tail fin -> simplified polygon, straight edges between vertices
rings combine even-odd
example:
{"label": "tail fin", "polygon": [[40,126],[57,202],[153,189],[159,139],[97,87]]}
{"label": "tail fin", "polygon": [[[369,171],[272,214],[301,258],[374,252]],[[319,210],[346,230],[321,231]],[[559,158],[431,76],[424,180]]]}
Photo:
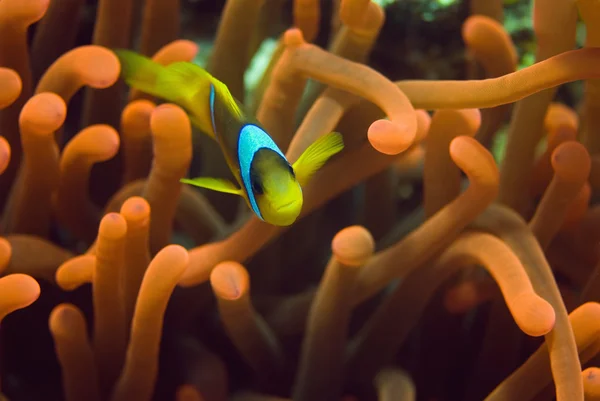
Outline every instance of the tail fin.
{"label": "tail fin", "polygon": [[178,62],[164,66],[144,56],[132,51],[123,49],[114,50],[121,64],[121,74],[126,83],[130,86],[151,95],[179,105],[188,111],[194,124],[211,136],[213,136],[209,116],[199,112],[195,106],[194,102],[204,98],[207,103],[211,75],[200,67],[188,62]]}
{"label": "tail fin", "polygon": [[165,66],[155,62],[151,59],[129,50],[121,49],[115,49],[114,52],[120,61],[121,67],[121,75],[125,81],[129,86],[154,96],[162,98],[168,101],[174,101],[174,99],[167,97],[164,93],[160,93],[157,89],[157,85],[159,77],[165,68]]}

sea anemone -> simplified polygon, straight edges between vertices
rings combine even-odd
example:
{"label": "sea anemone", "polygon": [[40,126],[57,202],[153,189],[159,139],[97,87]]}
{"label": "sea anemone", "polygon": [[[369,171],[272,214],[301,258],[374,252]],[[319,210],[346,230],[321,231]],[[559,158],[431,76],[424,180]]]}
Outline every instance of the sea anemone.
{"label": "sea anemone", "polygon": [[[470,14],[455,23],[464,43],[464,80],[394,80],[378,71],[370,56],[385,23],[385,10],[373,0],[333,0],[329,12],[314,0],[293,0],[291,27],[285,25],[283,1],[226,0],[214,37],[214,46],[205,67],[254,113],[292,163],[317,138],[336,129],[344,136],[345,148],[320,170],[305,189],[301,218],[291,227],[275,227],[256,218],[239,198],[183,186],[179,180],[189,175],[230,175],[214,141],[194,130],[184,109],[125,86],[113,48],[132,48],[162,64],[198,60],[199,45],[185,33],[179,0],[98,0],[90,43],[81,40],[78,27],[86,25],[90,7],[82,0],[0,0],[0,232],[0,319],[2,323],[2,397],[11,400],[121,401],[328,400],[530,400],[587,401],[600,399],[600,242],[598,194],[600,181],[600,47],[600,3],[593,0],[534,0],[533,24],[536,41],[535,64],[518,70],[515,45],[503,24],[502,1],[469,1]],[[276,47],[257,85],[250,89],[243,78],[262,41],[275,34]],[[578,104],[567,104],[557,97],[557,87],[575,81],[584,81],[584,93]],[[576,49],[578,15],[587,28],[585,47]],[[495,159],[499,133],[507,130],[507,144]],[[329,17],[329,35],[322,34],[323,16]]]}

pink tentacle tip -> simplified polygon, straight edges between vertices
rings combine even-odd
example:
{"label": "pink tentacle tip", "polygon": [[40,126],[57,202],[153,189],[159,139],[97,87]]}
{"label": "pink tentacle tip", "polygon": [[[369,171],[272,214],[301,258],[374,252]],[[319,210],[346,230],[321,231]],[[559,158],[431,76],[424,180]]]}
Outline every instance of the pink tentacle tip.
{"label": "pink tentacle tip", "polygon": [[100,223],[99,230],[99,235],[113,240],[119,239],[125,236],[127,229],[127,225],[125,219],[118,213],[113,212],[105,215],[102,219]]}
{"label": "pink tentacle tip", "polygon": [[85,330],[85,319],[79,309],[75,306],[71,304],[63,303],[54,308],[50,314],[49,321],[50,330],[54,333],[63,336],[71,336],[75,328],[76,330],[81,332]]}
{"label": "pink tentacle tip", "polygon": [[306,43],[303,36],[302,31],[298,28],[290,28],[285,32],[283,37],[284,43],[287,47],[295,47],[300,46]]}
{"label": "pink tentacle tip", "polygon": [[413,144],[416,137],[416,131],[410,129],[404,124],[387,120],[377,120],[371,124],[368,130],[368,139],[374,149],[375,149],[381,153],[389,155],[395,155],[404,151]]}
{"label": "pink tentacle tip", "polygon": [[154,131],[163,129],[170,132],[169,126],[175,121],[179,122],[184,121],[188,118],[186,113],[178,106],[174,104],[169,103],[165,103],[158,106],[153,110],[150,121],[151,129]]}
{"label": "pink tentacle tip", "polygon": [[345,265],[358,267],[364,265],[373,254],[375,247],[375,242],[370,232],[365,228],[361,226],[350,226],[338,232],[333,239],[331,245],[333,254],[335,255],[336,260]]}
{"label": "pink tentacle tip", "polygon": [[12,23],[19,24],[23,28],[40,20],[45,15],[50,3],[50,0],[29,0],[25,1],[21,0],[15,0],[11,1],[6,1],[6,8],[11,11],[16,9],[16,13],[7,13],[7,15],[11,15],[13,19]]}
{"label": "pink tentacle tip", "polygon": [[66,117],[66,105],[61,97],[53,93],[47,92],[36,95],[29,99],[22,109],[19,117],[19,121],[22,126],[26,125],[28,130],[32,133],[44,135],[59,128],[63,124]]}
{"label": "pink tentacle tip", "polygon": [[100,70],[94,71],[98,77],[97,81],[93,83],[97,89],[103,89],[112,86],[118,79],[121,73],[121,65],[119,60],[115,54],[108,48],[103,48],[104,52],[99,52],[103,57],[97,65]]}
{"label": "pink tentacle tip", "polygon": [[18,73],[11,69],[0,67],[0,84],[2,88],[0,92],[0,109],[10,106],[19,96],[22,90],[22,82],[20,77]]}
{"label": "pink tentacle tip", "polygon": [[187,250],[183,247],[175,244],[171,244],[162,249],[155,257],[154,259],[168,266],[184,266],[184,272],[189,262],[189,254]]}
{"label": "pink tentacle tip", "polygon": [[466,121],[470,128],[473,132],[477,131],[481,124],[482,118],[480,110],[476,108],[469,109],[464,109],[458,110],[466,117]]}
{"label": "pink tentacle tip", "polygon": [[554,327],[556,318],[554,309],[547,301],[532,292],[524,292],[508,302],[512,303],[513,314],[516,322],[525,333],[531,336],[538,337],[548,334]]}
{"label": "pink tentacle tip", "polygon": [[8,166],[10,162],[11,154],[11,150],[10,146],[8,142],[4,137],[0,136],[0,174],[1,174],[5,171]]}
{"label": "pink tentacle tip", "polygon": [[0,279],[0,286],[4,294],[3,304],[2,306],[5,310],[0,311],[0,317],[2,318],[6,315],[1,315],[7,312],[7,308],[10,311],[26,307],[30,305],[37,300],[41,292],[40,284],[32,277],[26,274],[18,273],[14,273],[5,276]]}
{"label": "pink tentacle tip", "polygon": [[233,261],[225,261],[215,266],[210,275],[210,279],[213,289],[218,296],[227,300],[237,300],[245,293],[246,293],[249,287],[249,277],[248,273],[242,265]]}
{"label": "pink tentacle tip", "polygon": [[584,145],[575,141],[567,141],[558,146],[553,152],[551,156],[551,163],[556,174],[566,179],[574,180],[587,179],[591,169],[591,160],[588,152]]}
{"label": "pink tentacle tip", "polygon": [[142,197],[134,196],[127,199],[123,204],[120,211],[121,214],[126,216],[126,220],[135,221],[139,224],[149,222],[150,210],[150,206],[147,200]]}

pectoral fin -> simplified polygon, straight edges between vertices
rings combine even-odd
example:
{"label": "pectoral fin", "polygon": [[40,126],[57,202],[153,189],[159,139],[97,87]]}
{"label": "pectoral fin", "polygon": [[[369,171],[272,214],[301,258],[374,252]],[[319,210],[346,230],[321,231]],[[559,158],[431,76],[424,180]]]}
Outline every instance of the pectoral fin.
{"label": "pectoral fin", "polygon": [[185,179],[187,178],[180,179],[180,182],[216,191],[220,192],[233,194],[243,196],[242,190],[229,180],[210,177],[199,177],[191,179]]}
{"label": "pectoral fin", "polygon": [[337,132],[333,132],[321,137],[306,149],[296,162],[292,166],[296,175],[296,178],[302,187],[305,185],[316,171],[321,168],[328,159],[337,153],[339,153],[344,147],[343,138],[341,134]]}

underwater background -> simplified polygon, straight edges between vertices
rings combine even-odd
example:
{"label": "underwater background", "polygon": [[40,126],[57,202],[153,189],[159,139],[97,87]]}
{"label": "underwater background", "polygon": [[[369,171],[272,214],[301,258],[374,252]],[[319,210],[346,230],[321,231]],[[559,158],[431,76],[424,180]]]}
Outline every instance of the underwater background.
{"label": "underwater background", "polygon": [[[600,1],[596,0],[227,0],[0,0],[0,321],[0,392],[9,401],[193,401],[330,401],[413,401],[600,400],[600,96]],[[345,149],[326,164],[305,189],[302,217],[290,227],[273,227],[257,219],[239,197],[183,185],[180,178],[204,175],[231,178],[217,143],[193,127],[184,109],[125,86],[113,48],[131,48],[164,65],[188,60],[207,68],[259,120],[292,162],[319,137],[335,130],[344,135]]]}

